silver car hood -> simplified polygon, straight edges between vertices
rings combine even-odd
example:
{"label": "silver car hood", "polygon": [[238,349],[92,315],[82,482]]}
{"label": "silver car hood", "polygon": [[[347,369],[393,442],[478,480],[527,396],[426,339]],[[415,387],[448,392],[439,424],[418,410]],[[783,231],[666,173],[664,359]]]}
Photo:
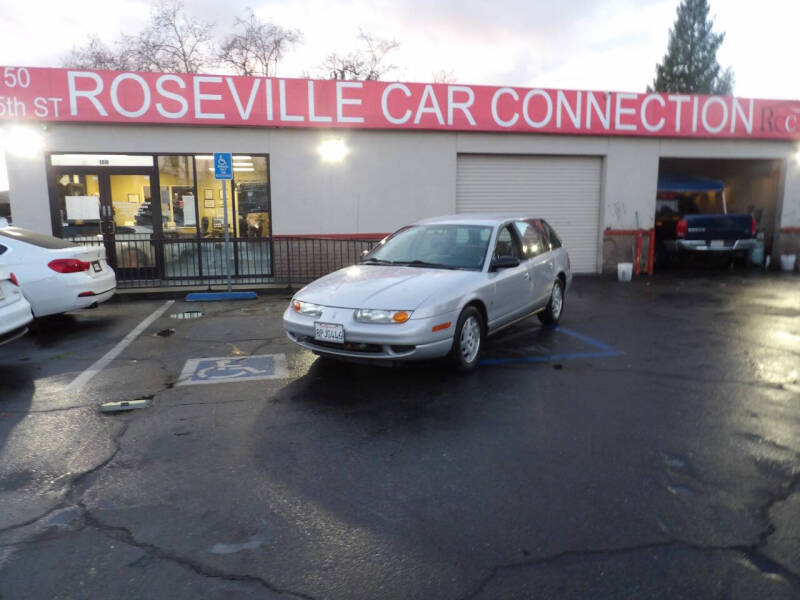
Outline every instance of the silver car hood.
{"label": "silver car hood", "polygon": [[432,296],[440,300],[443,293],[452,291],[468,281],[474,280],[480,273],[476,271],[470,271],[399,266],[357,265],[339,270],[313,282],[298,292],[295,297],[300,300],[326,306],[396,310],[417,310],[425,300]]}

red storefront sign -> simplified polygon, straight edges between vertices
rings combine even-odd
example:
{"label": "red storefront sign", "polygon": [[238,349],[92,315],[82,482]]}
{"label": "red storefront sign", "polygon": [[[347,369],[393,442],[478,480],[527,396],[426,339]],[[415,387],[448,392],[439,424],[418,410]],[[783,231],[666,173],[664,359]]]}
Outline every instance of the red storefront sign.
{"label": "red storefront sign", "polygon": [[697,95],[607,92],[509,87],[364,81],[314,80],[163,73],[137,73],[46,68],[0,67],[0,120],[27,120],[94,123],[131,123],[267,127],[441,130],[670,137],[800,139],[800,102]]}

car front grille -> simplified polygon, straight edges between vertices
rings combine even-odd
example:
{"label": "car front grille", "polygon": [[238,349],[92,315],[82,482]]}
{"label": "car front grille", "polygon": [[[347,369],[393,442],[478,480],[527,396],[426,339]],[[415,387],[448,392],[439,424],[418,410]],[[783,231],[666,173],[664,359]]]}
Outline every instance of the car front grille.
{"label": "car front grille", "polygon": [[299,340],[311,346],[335,350],[340,350],[350,352],[356,352],[368,354],[384,354],[383,345],[347,342],[340,344],[315,340],[314,338],[306,336],[307,337],[300,337]]}

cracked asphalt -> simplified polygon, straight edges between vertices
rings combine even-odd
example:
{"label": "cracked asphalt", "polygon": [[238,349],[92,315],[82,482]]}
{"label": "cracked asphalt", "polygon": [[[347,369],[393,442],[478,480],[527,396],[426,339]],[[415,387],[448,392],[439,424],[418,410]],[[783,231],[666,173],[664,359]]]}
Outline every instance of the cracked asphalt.
{"label": "cracked asphalt", "polygon": [[[486,343],[484,358],[497,359],[465,377],[437,365],[392,369],[323,362],[287,342],[279,318],[290,296],[273,295],[246,302],[191,304],[178,300],[84,388],[69,394],[64,387],[162,305],[165,299],[122,301],[40,322],[32,334],[0,350],[0,599],[199,598],[411,599],[568,598],[800,598],[800,278],[740,272],[671,273],[623,285],[603,278],[575,278],[561,329],[542,328],[535,318],[508,329]],[[175,386],[187,358],[286,354],[289,374],[287,379]],[[149,408],[111,415],[98,411],[101,402],[145,398]],[[201,309],[202,318],[177,321],[170,314]]]}

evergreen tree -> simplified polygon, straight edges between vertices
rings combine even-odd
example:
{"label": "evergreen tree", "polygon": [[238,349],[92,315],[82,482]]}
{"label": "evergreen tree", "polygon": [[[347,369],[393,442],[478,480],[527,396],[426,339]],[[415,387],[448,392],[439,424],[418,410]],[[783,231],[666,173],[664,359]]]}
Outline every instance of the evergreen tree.
{"label": "evergreen tree", "polygon": [[717,61],[716,54],[724,39],[725,33],[713,33],[713,19],[709,19],[709,6],[707,0],[683,0],[677,9],[677,18],[670,32],[668,49],[661,64],[656,66],[656,76],[651,87],[647,90],[665,93],[690,93],[728,95],[732,94],[734,76],[730,68],[723,70]]}

